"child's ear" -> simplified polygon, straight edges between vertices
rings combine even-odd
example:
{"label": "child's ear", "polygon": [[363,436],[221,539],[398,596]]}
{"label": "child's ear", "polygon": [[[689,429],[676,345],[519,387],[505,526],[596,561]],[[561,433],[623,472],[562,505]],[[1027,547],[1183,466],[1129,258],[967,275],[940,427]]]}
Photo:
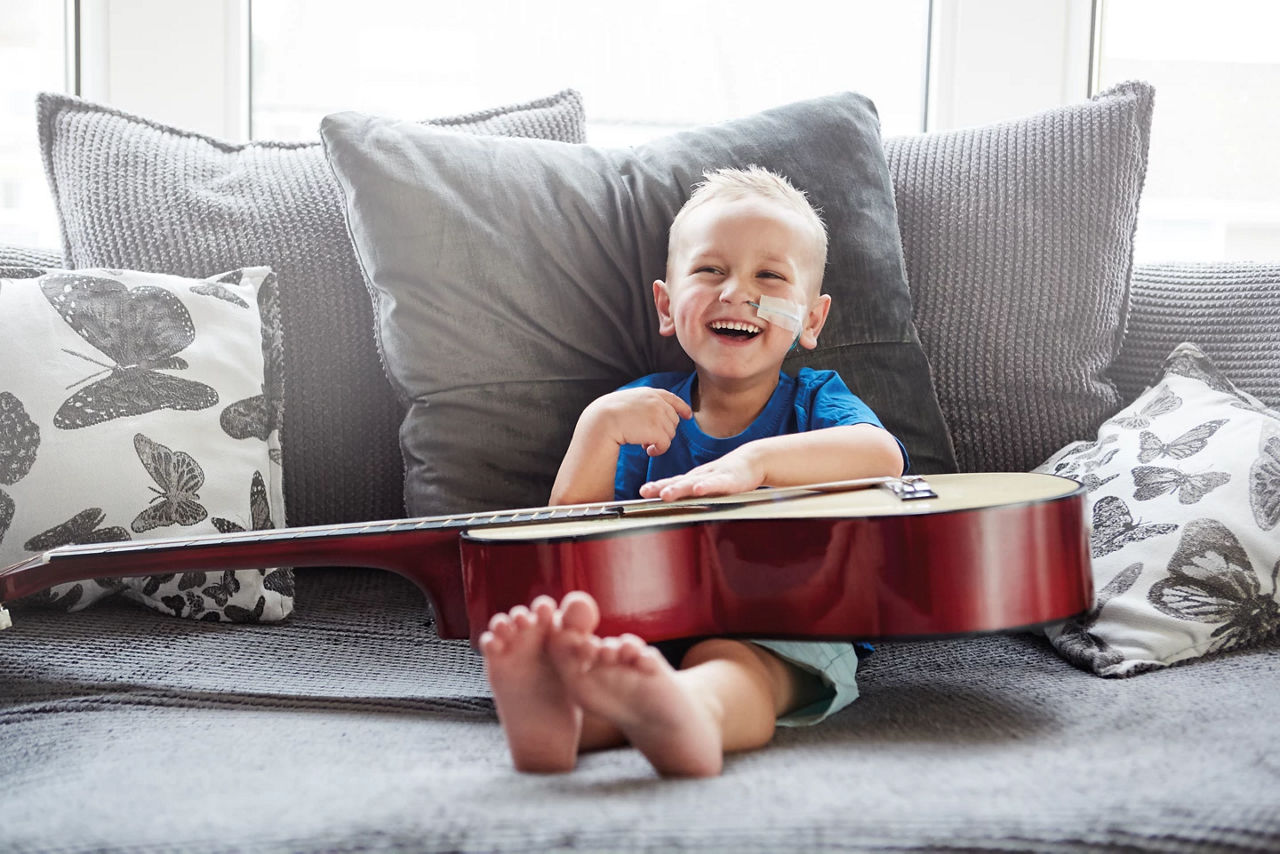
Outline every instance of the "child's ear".
{"label": "child's ear", "polygon": [[800,346],[811,350],[817,347],[818,336],[826,321],[831,303],[831,296],[821,293],[810,307],[805,320],[805,324],[798,338]]}
{"label": "child's ear", "polygon": [[675,334],[675,326],[673,317],[671,313],[671,302],[667,284],[662,280],[654,280],[653,285],[653,294],[659,320],[659,333],[663,336],[671,336]]}

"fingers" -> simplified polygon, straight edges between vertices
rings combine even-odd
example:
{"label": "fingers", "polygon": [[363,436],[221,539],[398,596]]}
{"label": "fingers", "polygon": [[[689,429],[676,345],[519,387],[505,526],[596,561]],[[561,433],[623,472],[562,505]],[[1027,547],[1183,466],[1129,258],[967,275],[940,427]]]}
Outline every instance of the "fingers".
{"label": "fingers", "polygon": [[664,501],[673,501],[681,499],[733,494],[750,491],[761,485],[761,478],[747,467],[729,464],[721,460],[695,468],[685,474],[657,480],[643,485],[640,489],[640,496],[644,498],[659,498]]}
{"label": "fingers", "polygon": [[667,390],[660,390],[669,404],[671,405],[680,419],[689,419],[693,417],[693,412],[690,405],[677,395]]}
{"label": "fingers", "polygon": [[665,501],[673,501],[688,497],[697,497],[727,493],[715,491],[714,482],[704,477],[683,475],[659,480],[641,486],[640,495],[644,498],[659,498]]}
{"label": "fingers", "polygon": [[595,409],[594,419],[603,426],[604,434],[620,444],[637,444],[643,447],[649,456],[657,456],[666,452],[679,427],[680,420],[694,417],[690,406],[676,394],[664,389],[643,387],[617,391],[598,399],[592,405]]}
{"label": "fingers", "polygon": [[654,426],[659,431],[652,442],[646,443],[646,451],[649,456],[659,456],[667,451],[678,429],[681,420],[692,418],[693,414],[689,405],[678,396],[668,390],[656,389],[658,393],[654,399],[657,404],[656,410],[653,414],[657,421]]}

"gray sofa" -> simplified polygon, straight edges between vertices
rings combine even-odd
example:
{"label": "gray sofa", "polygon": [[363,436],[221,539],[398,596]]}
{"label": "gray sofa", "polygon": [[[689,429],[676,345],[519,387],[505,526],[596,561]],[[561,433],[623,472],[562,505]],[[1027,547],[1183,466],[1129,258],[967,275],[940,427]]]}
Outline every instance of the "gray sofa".
{"label": "gray sofa", "polygon": [[[231,624],[156,616],[116,597],[74,614],[30,604],[13,604],[14,627],[0,634],[0,849],[15,851],[401,851],[1258,850],[1280,849],[1280,752],[1265,722],[1280,701],[1280,640],[1273,631],[1247,644],[1124,679],[1099,678],[1038,633],[885,642],[861,665],[861,699],[821,727],[781,730],[767,750],[731,757],[719,779],[660,780],[637,753],[621,750],[584,756],[573,775],[519,775],[511,769],[478,658],[465,641],[438,640],[429,603],[403,578],[377,570],[329,567],[296,571],[293,612],[284,622]],[[1122,108],[1132,125],[1122,127],[1105,98],[1016,124],[885,141],[920,343],[929,360],[959,467],[966,470],[1029,470],[1072,441],[1085,440],[1158,377],[1166,356],[1182,341],[1195,341],[1236,386],[1273,408],[1280,405],[1280,267],[1264,265],[1130,265],[1133,220],[1142,181],[1150,91],[1136,86]],[[0,277],[35,275],[50,267],[127,267],[204,276],[245,263],[270,263],[281,277],[286,353],[283,446],[289,523],[324,524],[399,516],[403,471],[379,462],[399,454],[394,433],[406,403],[368,379],[391,328],[375,326],[364,290],[290,281],[290,258],[163,258],[155,232],[138,225],[136,239],[154,258],[131,257],[127,236],[98,241],[67,200],[73,170],[47,139],[46,155],[68,242],[61,252],[7,250]],[[1057,147],[1078,126],[1103,129],[1125,163],[1106,171],[1114,204],[1101,205],[1098,187],[1071,190],[1108,153],[1087,139],[1077,175]],[[309,495],[340,435],[306,447],[298,436],[358,431],[373,460],[346,459]],[[71,106],[187,146],[205,141],[117,113]],[[308,370],[335,383],[321,401],[289,390],[293,374]],[[329,367],[287,362],[292,335]],[[248,230],[229,222],[225,240],[249,241]],[[507,485],[516,490],[541,488],[536,474]],[[491,504],[516,507],[498,483]],[[1275,594],[1270,567],[1262,568],[1262,593]],[[546,427],[547,444],[563,440],[560,422]],[[86,190],[74,204],[97,206]]]}

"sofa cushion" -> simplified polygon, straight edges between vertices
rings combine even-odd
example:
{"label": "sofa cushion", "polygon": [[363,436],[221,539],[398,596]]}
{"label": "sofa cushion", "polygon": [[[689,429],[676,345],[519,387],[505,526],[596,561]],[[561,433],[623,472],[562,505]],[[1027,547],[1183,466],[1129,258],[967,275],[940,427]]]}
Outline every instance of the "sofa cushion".
{"label": "sofa cushion", "polygon": [[[337,190],[318,143],[231,143],[165,126],[133,115],[66,96],[46,94],[39,97],[39,132],[46,171],[54,196],[70,265],[149,270],[198,277],[246,263],[270,264],[279,277],[281,311],[288,341],[285,352],[286,402],[282,439],[290,525],[306,525],[402,517],[403,466],[395,437],[403,412],[383,375],[374,344],[370,302],[350,247]],[[454,131],[544,137],[572,142],[583,140],[584,121],[580,95],[570,90],[539,100],[431,122]]]}
{"label": "sofa cushion", "polygon": [[1235,387],[1194,344],[1182,344],[1169,355],[1158,383],[1099,428],[1096,439],[1072,443],[1051,457],[1039,470],[1077,478],[1090,490],[1093,569],[1099,598],[1091,613],[1048,630],[1053,644],[1069,661],[1103,676],[1128,676],[1206,654],[1257,643],[1280,631],[1280,414]]}
{"label": "sofa cushion", "polygon": [[1260,399],[1271,408],[1280,408],[1280,264],[1218,262],[1136,265],[1131,285],[1131,307],[1123,347],[1111,371],[1124,401],[1128,402],[1160,377],[1162,360],[1181,341],[1193,340],[1238,387]]}
{"label": "sofa cushion", "polygon": [[940,403],[951,430],[961,471],[1028,470],[1068,441],[1086,436],[1121,405],[1118,393],[1107,373],[1118,352],[1124,328],[1136,214],[1145,174],[1153,91],[1147,84],[1127,83],[1103,92],[1088,102],[1056,109],[1018,120],[962,130],[887,139],[885,147],[895,188],[905,256],[921,341],[932,365]]}
{"label": "sofa cushion", "polygon": [[[0,279],[0,365],[23,366],[0,377],[0,567],[59,546],[162,537],[167,538],[277,526],[285,515],[279,460],[280,325],[274,277],[267,268],[251,268],[203,280],[112,270],[55,271],[34,279]],[[75,611],[116,592],[162,612],[207,620],[279,620],[293,610],[292,570],[267,571],[251,570],[68,582],[37,595],[43,601]]]}
{"label": "sofa cushion", "polygon": [[665,275],[667,231],[673,217],[706,170],[756,164],[789,177],[822,210],[831,238],[824,288],[834,301],[817,349],[790,358],[786,367],[834,368],[905,444],[917,473],[952,469],[951,449],[912,321],[891,190],[873,106],[862,96],[846,94],[776,108],[752,117],[676,134],[627,150],[497,138],[459,138],[430,127],[352,113],[328,116],[320,132],[345,197],[352,238],[376,299],[381,346],[390,377],[411,404],[401,437],[407,467],[406,504],[413,514],[544,504],[580,411],[594,398],[647,373],[691,368],[675,339],[659,336],[650,285]]}

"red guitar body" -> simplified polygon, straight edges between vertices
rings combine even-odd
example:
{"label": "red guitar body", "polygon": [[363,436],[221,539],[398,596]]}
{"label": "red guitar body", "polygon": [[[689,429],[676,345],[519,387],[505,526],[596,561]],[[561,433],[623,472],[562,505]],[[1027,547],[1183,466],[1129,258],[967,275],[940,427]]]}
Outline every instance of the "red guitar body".
{"label": "red guitar body", "polygon": [[[568,522],[552,517],[558,510],[513,511],[493,517],[444,517],[373,524],[294,529],[57,549],[0,571],[0,604],[56,584],[85,578],[272,566],[370,566],[394,571],[416,582],[434,606],[440,637],[477,640],[492,615],[546,594],[558,599],[571,589],[590,592],[601,606],[601,634],[632,632],[650,641],[701,636],[879,639],[954,635],[1024,628],[1067,618],[1092,608],[1093,596],[1083,489],[1075,482],[1043,474],[930,476],[931,498],[903,501],[881,488],[763,500],[754,492],[746,504],[657,505],[630,501]],[[618,506],[641,514],[619,516]]]}
{"label": "red guitar body", "polygon": [[[574,589],[590,591],[602,608],[601,634],[634,633],[650,641],[684,637],[740,635],[770,637],[875,639],[953,635],[1024,628],[1069,617],[1092,608],[1093,590],[1081,489],[1057,499],[975,509],[902,515],[677,521],[640,530],[557,537],[529,533],[524,539],[507,542],[465,533],[461,546],[462,570],[473,644],[491,615],[545,594],[558,597]],[[941,493],[947,479],[930,477]]]}

